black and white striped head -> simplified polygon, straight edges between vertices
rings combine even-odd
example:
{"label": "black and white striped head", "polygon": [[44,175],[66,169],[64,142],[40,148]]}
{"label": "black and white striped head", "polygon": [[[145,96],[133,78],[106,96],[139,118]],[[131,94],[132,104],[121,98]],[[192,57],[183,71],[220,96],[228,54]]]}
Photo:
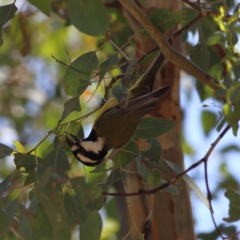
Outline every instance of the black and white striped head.
{"label": "black and white striped head", "polygon": [[94,166],[100,163],[101,160],[106,156],[107,152],[107,151],[104,144],[104,138],[96,136],[95,132],[91,132],[88,138],[82,140],[75,135],[73,134],[69,134],[74,141],[73,141],[69,138],[67,136],[65,137],[66,141],[70,148],[74,156],[81,162],[85,165],[90,166]]}

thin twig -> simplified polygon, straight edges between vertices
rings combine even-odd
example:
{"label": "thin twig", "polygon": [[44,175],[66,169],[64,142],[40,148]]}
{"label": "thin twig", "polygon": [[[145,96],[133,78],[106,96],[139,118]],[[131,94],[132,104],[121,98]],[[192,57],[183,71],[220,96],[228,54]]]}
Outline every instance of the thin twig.
{"label": "thin twig", "polygon": [[180,173],[173,178],[169,181],[163,184],[156,188],[149,190],[144,190],[140,189],[138,192],[126,193],[116,193],[102,192],[103,195],[116,196],[120,197],[133,196],[144,194],[149,194],[147,195],[153,194],[168,187],[169,186],[174,183],[181,177],[204,162],[205,162],[209,159],[208,158],[217,144],[220,140],[230,128],[232,126],[228,125],[227,126],[211,146],[205,156],[201,159],[200,160],[193,164],[184,171],[181,173]]}
{"label": "thin twig", "polygon": [[55,55],[51,54],[52,58],[56,60],[56,62],[60,63],[61,64],[69,67],[70,65],[63,62],[59,60],[55,57],[53,56]]}

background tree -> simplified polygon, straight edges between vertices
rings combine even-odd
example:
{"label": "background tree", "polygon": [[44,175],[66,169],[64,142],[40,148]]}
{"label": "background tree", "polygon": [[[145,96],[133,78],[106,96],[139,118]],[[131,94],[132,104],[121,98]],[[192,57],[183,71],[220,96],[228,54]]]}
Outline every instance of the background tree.
{"label": "background tree", "polygon": [[[198,234],[200,239],[237,239],[239,228],[235,222],[239,221],[239,177],[229,163],[234,161],[235,156],[225,157],[233,151],[239,151],[239,144],[236,138],[229,140],[232,135],[237,136],[239,115],[239,54],[237,49],[239,26],[239,5],[232,1],[210,4],[199,4],[188,1],[177,2],[141,1],[136,3],[128,0],[112,1],[50,1],[42,2],[31,0],[0,4],[0,23],[3,29],[1,38],[1,73],[0,77],[1,97],[1,117],[0,150],[1,162],[0,175],[2,179],[0,186],[1,201],[0,220],[0,235],[1,239],[137,239],[195,239],[195,234],[187,184],[195,191],[202,202],[214,225],[212,232]],[[112,153],[105,162],[94,169],[82,166],[75,160],[66,144],[64,136],[67,132],[83,137],[96,115],[94,110],[100,106],[102,96],[108,97],[110,92],[122,103],[127,101],[126,90],[132,82],[145,74],[160,49],[167,60],[156,78],[155,88],[171,84],[171,89],[147,118],[141,122],[133,137],[121,151]],[[198,104],[194,97],[196,91],[207,110],[190,111],[184,106],[180,110],[179,91],[181,69],[183,89],[187,92],[183,98],[188,106]],[[223,190],[229,202],[229,216],[216,217],[218,208],[213,207],[212,198],[216,199]],[[204,132],[206,139],[202,138],[198,146],[194,146],[194,141],[189,143],[188,131],[193,123],[195,129],[189,133],[198,139],[199,133]],[[202,178],[207,190],[206,198],[194,181],[185,173],[192,174],[194,179]],[[211,173],[213,159],[218,159],[211,153],[216,147],[223,154]],[[198,41],[195,46],[188,36],[198,33]],[[187,159],[187,167],[184,172],[182,149]],[[223,146],[218,145],[222,138],[228,139]],[[167,42],[168,37],[173,40],[173,46]],[[239,170],[239,164],[236,160],[234,167]],[[201,126],[194,122],[201,118]],[[228,207],[227,203],[221,203],[221,207]],[[204,147],[207,138],[210,142]],[[194,79],[186,80],[191,75]],[[196,111],[200,117],[195,117]],[[101,208],[102,220],[99,213]],[[234,223],[229,225],[223,222]]]}

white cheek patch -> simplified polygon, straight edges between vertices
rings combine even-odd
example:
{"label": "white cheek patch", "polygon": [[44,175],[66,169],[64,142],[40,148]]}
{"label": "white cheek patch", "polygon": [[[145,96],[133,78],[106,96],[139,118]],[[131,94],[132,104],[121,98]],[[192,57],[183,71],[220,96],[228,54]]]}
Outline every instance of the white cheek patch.
{"label": "white cheek patch", "polygon": [[97,162],[79,153],[77,154],[77,158],[81,161],[85,163],[95,163]]}
{"label": "white cheek patch", "polygon": [[105,141],[104,143],[104,138],[100,137],[98,137],[97,141],[86,141],[80,142],[80,144],[86,151],[91,152],[98,154],[100,150],[101,151],[102,151]]}
{"label": "white cheek patch", "polygon": [[74,145],[71,147],[71,151],[75,151],[79,149],[80,148],[76,145]]}

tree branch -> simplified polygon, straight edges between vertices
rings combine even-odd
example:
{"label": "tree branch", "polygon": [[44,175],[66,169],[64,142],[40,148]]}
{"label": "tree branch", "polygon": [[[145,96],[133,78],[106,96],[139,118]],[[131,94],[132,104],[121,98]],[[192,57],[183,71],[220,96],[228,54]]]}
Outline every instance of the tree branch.
{"label": "tree branch", "polygon": [[198,79],[202,82],[210,87],[215,90],[220,86],[217,80],[202,70],[189,60],[173,48],[171,46],[168,42],[164,35],[147,17],[138,7],[133,1],[125,0],[119,0],[122,5],[131,13],[148,32],[157,44],[168,61],[180,67]]}

